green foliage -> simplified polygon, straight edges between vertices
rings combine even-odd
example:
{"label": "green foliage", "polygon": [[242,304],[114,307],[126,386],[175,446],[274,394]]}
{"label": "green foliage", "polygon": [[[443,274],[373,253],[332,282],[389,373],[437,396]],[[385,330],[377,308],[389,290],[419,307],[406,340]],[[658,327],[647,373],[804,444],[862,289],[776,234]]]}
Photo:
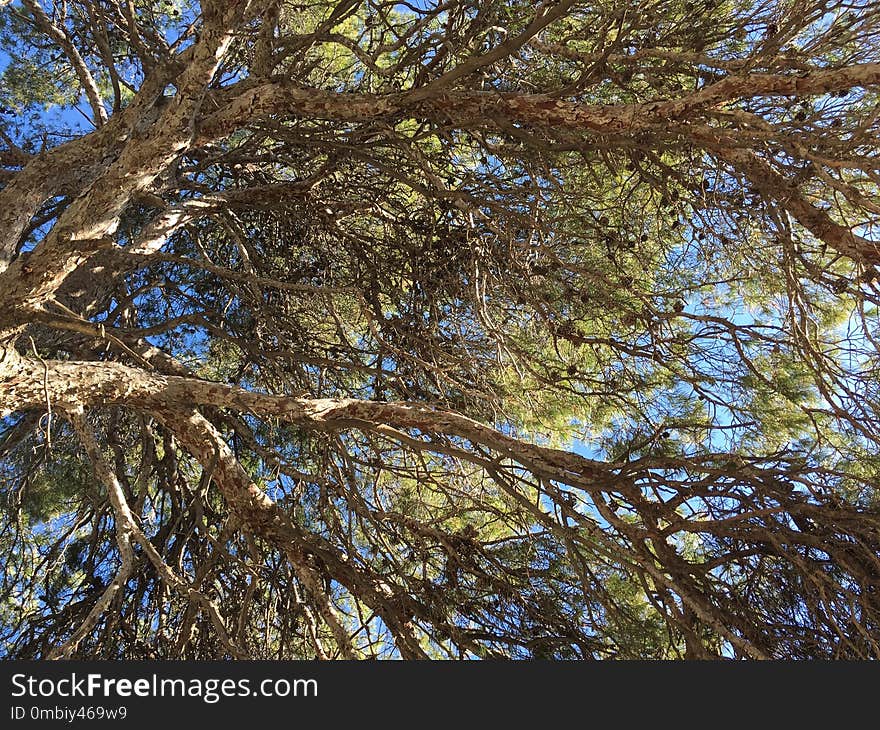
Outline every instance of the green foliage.
{"label": "green foliage", "polygon": [[[56,297],[91,322],[30,323],[21,353],[99,364],[112,358],[155,375],[188,369],[193,378],[296,401],[244,410],[217,388],[217,403],[140,401],[93,406],[87,418],[137,520],[166,564],[217,604],[228,631],[161,578],[137,545],[139,568],[78,650],[82,656],[309,658],[315,656],[474,658],[876,657],[880,610],[875,596],[880,428],[876,250],[878,101],[873,82],[855,77],[840,91],[793,95],[762,86],[808,88],[822,71],[878,62],[879,12],[866,5],[672,0],[574,5],[531,39],[513,42],[536,19],[534,3],[496,2],[392,5],[284,1],[242,24],[195,112],[193,141],[168,168],[130,196],[112,231],[124,250],[167,210],[189,211],[157,253],[134,255],[100,283],[69,278]],[[43,656],[76,628],[121,563],[114,513],[90,466],[56,412],[51,430],[38,418],[1,449],[4,509],[0,549],[7,558],[0,626],[8,655]],[[178,94],[188,47],[201,41],[200,8],[185,2],[133,3],[139,36],[125,23],[83,0],[55,13],[84,56],[109,111],[122,112],[152,73],[168,73],[165,95]],[[8,111],[8,180],[14,179],[21,155],[62,141],[84,99],[69,60],[16,11],[0,16],[8,64],[0,78],[0,101]],[[126,132],[41,209],[23,239],[33,243],[143,136]],[[211,140],[211,122],[235,109],[240,127]],[[275,504],[271,519],[248,502],[259,491]],[[382,407],[326,416],[351,399]]]}

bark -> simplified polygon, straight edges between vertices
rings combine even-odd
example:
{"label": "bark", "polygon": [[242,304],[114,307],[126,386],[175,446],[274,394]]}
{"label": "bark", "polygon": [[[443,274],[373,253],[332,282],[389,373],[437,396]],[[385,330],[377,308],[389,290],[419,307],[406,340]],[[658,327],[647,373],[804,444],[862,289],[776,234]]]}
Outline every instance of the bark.
{"label": "bark", "polygon": [[[652,131],[661,137],[683,131],[668,125],[737,98],[766,95],[815,94],[850,88],[854,85],[875,86],[880,82],[880,64],[863,64],[842,69],[813,71],[796,76],[753,74],[731,77],[674,101],[627,105],[586,105],[538,94],[435,91],[427,99],[421,90],[380,96],[333,93],[276,80],[265,84],[247,80],[211,95],[211,106],[220,110],[198,115],[211,75],[230,38],[229,32],[217,39],[206,33],[194,51],[175,102],[162,115],[144,139],[130,138],[119,156],[83,196],[67,209],[49,236],[37,248],[28,264],[19,263],[0,282],[0,327],[28,318],[35,307],[56,291],[63,280],[97,250],[88,243],[112,234],[124,208],[134,194],[145,190],[187,148],[226,137],[248,123],[276,115],[345,121],[404,118],[447,120],[460,127],[495,126],[501,122],[531,125],[549,130],[563,130],[589,135],[628,136],[640,131]],[[0,195],[3,229],[7,232],[0,246],[0,260],[12,258],[21,231],[51,191],[45,181],[55,177],[49,172],[68,166],[88,178],[99,166],[84,170],[81,158],[88,145],[78,145],[33,161]],[[823,240],[848,255],[863,259],[870,253],[864,240],[857,241],[824,214],[796,198],[781,200],[794,206],[792,213]],[[741,163],[744,153],[722,145],[715,152],[723,159]],[[100,149],[104,138],[89,141]]]}
{"label": "bark", "polygon": [[717,153],[719,157],[731,163],[735,169],[741,171],[754,186],[770,199],[774,198],[779,201],[780,205],[817,238],[839,252],[855,260],[870,265],[880,264],[880,244],[858,235],[848,228],[835,222],[827,213],[810,204],[793,185],[750,151],[734,149],[720,149]]}
{"label": "bark", "polygon": [[93,113],[93,121],[96,127],[102,126],[108,121],[108,116],[95,81],[84,60],[64,29],[53,22],[38,3],[34,0],[22,0],[24,5],[32,14],[37,25],[50,38],[60,46],[69,60],[87,97]]}
{"label": "bark", "polygon": [[[354,427],[375,427],[387,424],[438,434],[449,433],[495,448],[532,469],[556,474],[557,478],[583,487],[598,471],[596,464],[575,454],[522,442],[457,414],[406,404],[386,404],[352,400],[298,399],[265,396],[196,379],[152,374],[115,363],[52,362],[21,359],[6,365],[6,377],[1,380],[0,417],[14,410],[44,406],[48,401],[56,410],[73,411],[94,406],[118,404],[147,411],[164,423],[209,472],[227,504],[244,527],[275,545],[290,561],[304,585],[309,586],[318,611],[331,628],[344,656],[351,656],[350,643],[305,559],[307,553],[318,554],[338,580],[380,615],[395,636],[403,658],[426,658],[405,616],[430,617],[430,612],[385,583],[380,585],[363,575],[332,547],[301,532],[252,481],[217,430],[193,405],[208,405],[276,415],[307,428],[338,430]],[[98,614],[106,608],[103,602],[93,610]]]}
{"label": "bark", "polygon": [[0,278],[0,328],[19,325],[62,285],[62,281],[102,247],[110,245],[121,215],[132,196],[148,189],[151,183],[192,143],[194,119],[204,97],[206,88],[232,39],[231,21],[227,26],[206,29],[192,54],[192,60],[180,77],[178,94],[143,135],[133,135],[118,157],[84,195],[76,200],[65,210],[52,230],[26,259],[16,259]]}
{"label": "bark", "polygon": [[464,119],[472,126],[492,126],[492,119],[598,134],[616,135],[654,129],[661,130],[670,123],[693,118],[696,113],[715,109],[724,103],[744,98],[819,94],[849,89],[855,86],[870,88],[880,85],[880,64],[870,63],[835,69],[810,71],[798,75],[748,74],[730,76],[703,89],[670,101],[652,101],[636,104],[587,104],[556,98],[552,95],[509,92],[449,91],[440,85],[429,93],[421,89],[384,95],[343,94],[299,86],[283,80],[262,83],[249,79],[212,94],[210,99],[221,108],[199,120],[199,142],[220,139],[251,120],[264,119],[274,115],[343,121],[357,121],[394,116],[448,120],[458,127]]}
{"label": "bark", "polygon": [[126,108],[115,114],[100,129],[32,156],[0,192],[0,287],[3,279],[2,274],[16,255],[22,234],[42,204],[53,196],[65,196],[76,199],[84,199],[90,195],[92,186],[118,158],[135,133],[142,134],[156,123],[155,103],[167,85],[179,75],[193,57],[195,46],[182,51],[179,57],[159,68],[143,82],[134,98]]}
{"label": "bark", "polygon": [[[24,357],[15,364],[7,367],[0,399],[0,418],[19,410],[40,407],[48,401],[61,409],[116,404],[167,414],[176,407],[187,413],[193,406],[211,406],[278,418],[315,430],[340,430],[354,427],[375,428],[382,426],[416,430],[431,436],[449,435],[491,448],[504,457],[514,459],[537,473],[586,488],[594,488],[593,479],[610,475],[605,465],[566,451],[524,442],[459,414],[419,404],[389,403],[351,399],[303,399],[263,394],[190,377],[166,376],[112,362],[40,361]],[[260,497],[253,494],[255,509],[259,509]]]}
{"label": "bark", "polygon": [[[168,354],[86,320],[104,308],[125,271],[159,259],[169,236],[195,218],[222,214],[226,207],[279,207],[309,190],[313,182],[249,187],[164,205],[157,182],[183,155],[247,129],[283,130],[290,121],[391,124],[403,119],[468,130],[515,131],[521,138],[583,150],[679,145],[705,152],[748,179],[766,200],[775,201],[817,238],[860,264],[880,264],[878,247],[816,207],[764,154],[769,143],[785,145],[784,131],[731,105],[743,99],[810,96],[880,86],[880,63],[863,63],[838,69],[803,67],[796,73],[749,73],[733,60],[713,66],[735,72],[694,91],[632,104],[585,104],[575,95],[467,90],[467,78],[535,43],[539,32],[565,15],[573,3],[546,4],[520,33],[483,54],[473,55],[428,83],[406,91],[383,94],[330,92],[273,76],[272,33],[262,30],[260,74],[215,90],[210,87],[245,19],[259,15],[266,3],[204,3],[204,24],[195,43],[176,57],[159,64],[128,106],[108,119],[94,79],[64,28],[48,17],[35,0],[23,0],[42,30],[65,52],[87,96],[100,130],[32,157],[7,156],[8,167],[20,166],[0,192],[0,418],[31,409],[68,413],[112,502],[122,567],[59,655],[67,655],[89,633],[137,565],[134,550],[138,544],[163,580],[208,612],[230,654],[245,655],[232,641],[216,606],[165,563],[136,524],[114,472],[102,455],[84,417],[84,409],[116,404],[156,417],[203,466],[241,527],[275,546],[287,558],[318,617],[329,627],[343,656],[356,657],[340,611],[325,590],[309,556],[318,556],[333,577],[381,617],[405,658],[426,657],[410,621],[417,617],[430,624],[432,611],[398,587],[381,582],[320,536],[304,532],[253,482],[207,414],[220,409],[282,420],[305,429],[335,433],[356,429],[382,435],[415,450],[445,449],[502,477],[511,462],[527,469],[547,490],[566,484],[599,497],[623,493],[641,522],[635,525],[601,506],[603,519],[633,541],[632,553],[655,582],[677,592],[684,604],[688,655],[703,656],[698,634],[700,621],[753,658],[767,655],[751,641],[751,628],[739,626],[742,638],[726,626],[676,551],[665,544],[657,514],[634,485],[638,464],[597,462],[569,452],[529,443],[458,413],[415,403],[281,397],[197,379]],[[82,341],[66,340],[67,353],[100,337],[142,368],[97,359],[62,361],[24,357],[15,344],[26,325],[36,321],[80,334]],[[42,206],[56,194],[73,199],[32,253],[17,255],[24,234]],[[121,216],[135,198],[152,200],[158,210],[134,244],[122,251],[116,239]],[[253,273],[227,272],[207,261],[204,269],[238,282],[284,288]],[[524,505],[548,529],[568,540],[566,518],[561,527],[537,505]],[[131,40],[146,61],[149,54],[131,17]],[[680,530],[729,529],[721,522],[696,522]],[[165,105],[156,103],[172,81],[177,92]],[[48,314],[59,302],[68,308],[64,319]],[[699,55],[689,61],[712,67]],[[615,63],[630,63],[634,57],[623,55]]]}
{"label": "bark", "polygon": [[139,527],[125,497],[125,493],[111,466],[104,456],[83,410],[83,408],[67,410],[66,415],[73,425],[99,480],[105,485],[113,509],[117,531],[117,542],[123,562],[118,575],[92,610],[83,624],[65,644],[52,652],[48,658],[68,658],[80,641],[91,629],[132,570],[135,564],[134,544],[139,545],[161,578],[168,586],[184,595],[187,599],[207,612],[223,645],[233,658],[248,659],[247,653],[232,642],[217,605],[205,595],[175,573],[160,556],[149,539]]}

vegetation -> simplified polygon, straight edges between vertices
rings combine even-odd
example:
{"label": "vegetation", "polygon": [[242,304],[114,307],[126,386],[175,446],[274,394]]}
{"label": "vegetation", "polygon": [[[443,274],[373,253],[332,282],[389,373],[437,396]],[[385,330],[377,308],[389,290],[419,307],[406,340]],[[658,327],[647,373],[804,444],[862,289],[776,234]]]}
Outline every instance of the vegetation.
{"label": "vegetation", "polygon": [[0,555],[0,653],[22,658],[880,658],[880,238],[880,6],[866,0],[423,1],[191,0],[0,0]]}

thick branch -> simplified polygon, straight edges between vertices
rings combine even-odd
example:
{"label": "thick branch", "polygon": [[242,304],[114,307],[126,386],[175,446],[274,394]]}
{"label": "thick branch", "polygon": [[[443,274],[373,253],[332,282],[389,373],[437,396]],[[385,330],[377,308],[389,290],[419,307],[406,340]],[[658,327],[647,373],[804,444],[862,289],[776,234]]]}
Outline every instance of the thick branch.
{"label": "thick branch", "polygon": [[108,117],[96,83],[83,58],[65,30],[54,23],[35,0],[22,0],[23,4],[32,14],[39,28],[61,47],[71,64],[82,86],[93,112],[93,121],[98,128],[107,122]]}
{"label": "thick branch", "polygon": [[505,457],[513,458],[535,472],[587,488],[594,478],[609,476],[608,466],[566,451],[527,443],[459,414],[419,404],[374,402],[352,399],[306,399],[269,395],[193,378],[159,375],[112,362],[69,362],[22,360],[19,368],[6,379],[0,399],[0,415],[45,404],[47,399],[61,407],[119,404],[150,410],[208,405],[261,415],[278,417],[288,422],[319,430],[340,430],[353,427],[375,428],[386,425],[404,429],[415,429],[433,436],[453,436],[489,447]]}

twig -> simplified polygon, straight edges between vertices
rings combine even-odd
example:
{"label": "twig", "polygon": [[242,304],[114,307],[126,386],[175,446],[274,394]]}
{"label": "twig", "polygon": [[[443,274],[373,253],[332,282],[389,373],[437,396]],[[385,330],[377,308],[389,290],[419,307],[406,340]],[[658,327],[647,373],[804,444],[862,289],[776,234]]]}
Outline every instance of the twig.
{"label": "twig", "polygon": [[[100,450],[94,434],[85,419],[83,409],[68,411],[68,417],[75,429],[97,475],[106,486],[116,520],[121,552],[123,556],[123,568],[127,565],[130,572],[133,561],[132,540],[140,545],[155,568],[161,580],[192,602],[199,605],[205,609],[227,651],[235,658],[244,659],[249,658],[248,654],[233,642],[216,604],[202,592],[194,588],[170,568],[137,524],[126,501],[122,487]],[[90,613],[87,621],[95,615],[90,625],[77,631],[77,642],[85,635],[109,603],[109,598],[104,602],[104,595]],[[105,593],[114,592],[125,583],[117,577]],[[75,642],[67,651],[75,647]]]}
{"label": "twig", "polygon": [[44,372],[43,385],[47,409],[47,417],[45,433],[46,445],[47,453],[51,451],[51,432],[52,410],[51,401],[49,393],[49,367],[47,362],[39,355],[33,338],[31,335],[30,340],[35,357],[43,364]]}

